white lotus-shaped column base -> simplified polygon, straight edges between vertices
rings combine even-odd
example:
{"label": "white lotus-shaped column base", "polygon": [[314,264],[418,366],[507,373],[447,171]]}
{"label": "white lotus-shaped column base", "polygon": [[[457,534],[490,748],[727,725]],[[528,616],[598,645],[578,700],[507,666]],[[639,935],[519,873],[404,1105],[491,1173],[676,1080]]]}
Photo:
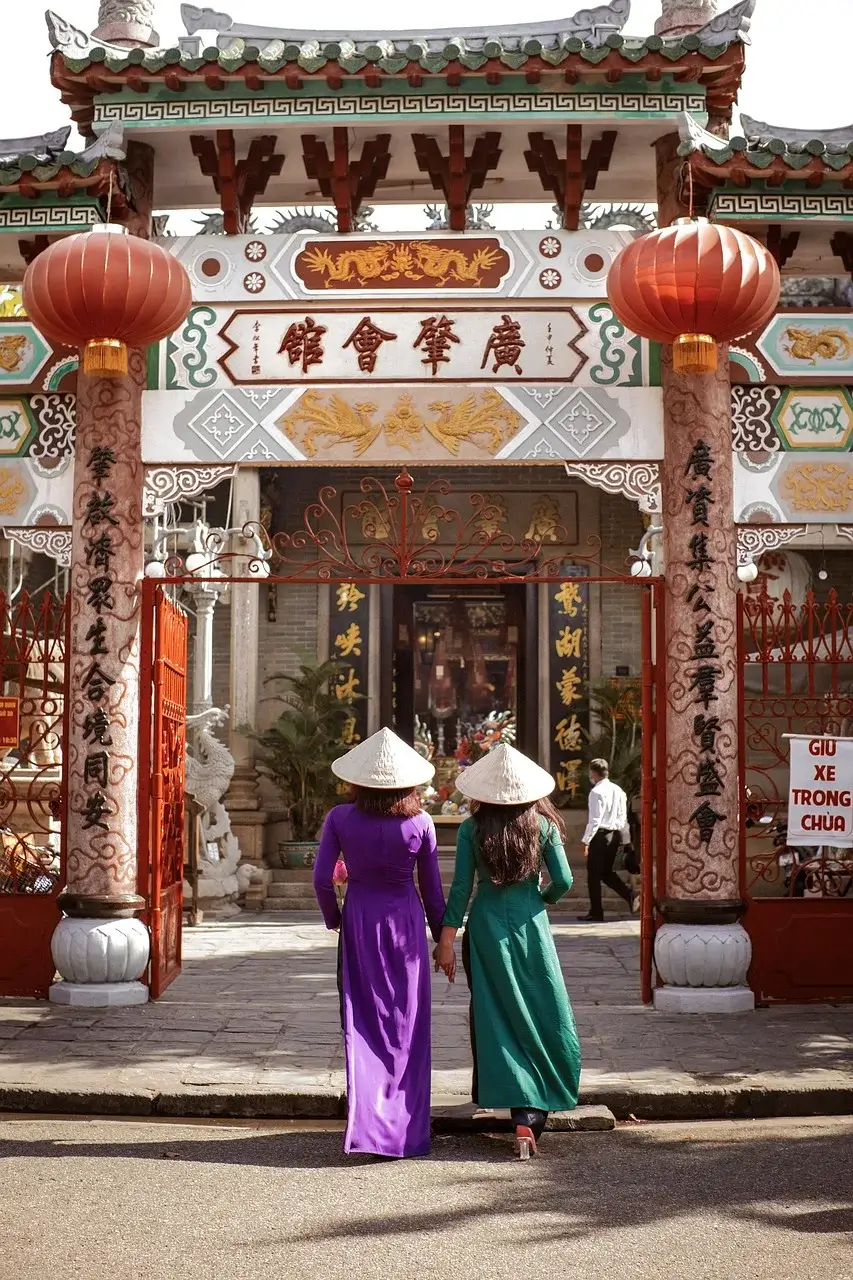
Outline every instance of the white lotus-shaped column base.
{"label": "white lotus-shaped column base", "polygon": [[148,930],[139,919],[102,919],[63,917],[53,935],[51,946],[53,959],[62,980],[52,985],[49,999],[55,1003],[80,1006],[101,1007],[146,1003],[149,997],[148,987],[138,981],[148,964],[150,947]]}
{"label": "white lotus-shaped column base", "polygon": [[754,995],[745,981],[752,957],[750,937],[741,924],[664,924],[656,934],[654,953],[657,972],[665,985],[654,990],[655,1008],[668,1012],[742,1012],[754,1009]]}

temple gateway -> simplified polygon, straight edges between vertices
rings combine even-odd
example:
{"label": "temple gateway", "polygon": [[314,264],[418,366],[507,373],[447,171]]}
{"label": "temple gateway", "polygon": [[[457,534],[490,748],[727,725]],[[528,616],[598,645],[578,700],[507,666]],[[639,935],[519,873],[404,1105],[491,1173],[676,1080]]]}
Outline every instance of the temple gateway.
{"label": "temple gateway", "polygon": [[[436,781],[423,798],[440,831],[445,871],[466,803],[453,786],[458,769],[503,739],[536,757],[554,773],[577,858],[590,755],[607,755],[632,798],[641,861],[643,998],[666,1010],[743,1010],[768,1001],[853,997],[851,850],[833,846],[787,845],[790,734],[850,736],[853,722],[853,130],[780,129],[736,112],[755,1],[663,0],[653,34],[624,35],[631,0],[614,0],[553,23],[431,31],[295,31],[187,4],[177,45],[160,45],[150,1],[104,3],[92,35],[49,12],[50,76],[84,144],[69,151],[70,126],[0,144],[0,505],[3,565],[0,715],[0,993],[98,1005],[148,1000],[179,972],[182,918],[267,909],[309,910],[313,832],[296,831],[286,781],[269,776],[263,740],[284,710],[282,679],[328,669],[349,744],[387,724],[435,761]],[[608,271],[624,244],[686,216],[740,228],[764,243],[784,274],[781,307],[768,326],[726,350],[714,375],[676,375],[668,351],[624,329],[607,300]],[[59,239],[106,223],[158,243],[183,264],[193,287],[188,317],[168,338],[130,356],[127,374],[106,381],[82,372],[77,349],[52,345],[25,314],[20,287],[27,266]]]}

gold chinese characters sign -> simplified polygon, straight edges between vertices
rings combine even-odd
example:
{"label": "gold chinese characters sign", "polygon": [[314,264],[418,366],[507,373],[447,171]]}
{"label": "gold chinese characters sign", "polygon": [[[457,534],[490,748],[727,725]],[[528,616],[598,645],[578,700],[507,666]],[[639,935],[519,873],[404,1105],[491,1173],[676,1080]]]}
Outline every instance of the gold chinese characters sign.
{"label": "gold chinese characters sign", "polygon": [[448,287],[454,290],[498,290],[511,267],[509,256],[496,238],[442,238],[433,239],[385,240],[347,242],[340,239],[312,239],[296,257],[293,268],[296,275],[309,291],[327,289],[362,291],[418,291]]}
{"label": "gold chinese characters sign", "polygon": [[366,737],[369,654],[369,587],[353,582],[345,582],[331,586],[330,629],[329,656],[340,664],[340,672],[334,686],[339,699],[352,710],[344,729],[343,740],[347,746],[353,746]]}
{"label": "gold chinese characters sign", "polygon": [[556,801],[565,805],[583,795],[583,749],[588,736],[590,713],[589,690],[589,585],[583,581],[588,571],[586,566],[563,565],[567,580],[547,587],[549,598],[548,625],[549,660],[549,705],[551,748],[551,771],[557,780]]}

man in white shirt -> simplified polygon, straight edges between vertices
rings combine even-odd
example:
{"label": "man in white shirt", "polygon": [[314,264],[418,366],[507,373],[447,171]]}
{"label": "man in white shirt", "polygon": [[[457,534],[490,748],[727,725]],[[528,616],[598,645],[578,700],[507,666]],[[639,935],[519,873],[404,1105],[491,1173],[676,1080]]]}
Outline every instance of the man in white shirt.
{"label": "man in white shirt", "polygon": [[637,910],[639,900],[630,887],[614,870],[615,859],[622,844],[631,841],[628,826],[627,799],[625,792],[609,779],[609,764],[605,759],[595,759],[590,764],[589,775],[592,786],[588,803],[588,821],[583,837],[583,851],[586,858],[590,911],[586,916],[578,917],[581,922],[602,922],[604,918],[601,887],[603,883],[611,888],[629,904],[632,912]]}

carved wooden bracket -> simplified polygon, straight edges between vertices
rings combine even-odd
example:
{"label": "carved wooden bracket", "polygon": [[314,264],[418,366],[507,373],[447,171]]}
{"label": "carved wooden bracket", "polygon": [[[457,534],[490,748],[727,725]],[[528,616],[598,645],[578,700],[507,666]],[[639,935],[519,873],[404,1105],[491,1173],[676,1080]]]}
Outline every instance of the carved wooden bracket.
{"label": "carved wooden bracket", "polygon": [[566,155],[560,159],[554,142],[542,133],[528,133],[530,149],[524,152],[528,169],[539,176],[544,190],[553,194],[562,212],[562,227],[568,230],[578,230],[580,223],[580,208],[586,193],[595,189],[599,175],[609,169],[617,136],[616,131],[604,131],[600,137],[591,141],[585,160],[582,156],[583,142],[582,125],[567,125],[566,130]]}
{"label": "carved wooden bracket", "polygon": [[497,168],[501,156],[499,132],[488,132],[475,139],[470,156],[465,155],[464,125],[451,125],[448,130],[449,138],[449,155],[443,156],[436,138],[422,134],[413,134],[412,139],[419,169],[429,175],[434,188],[442,192],[448,207],[450,230],[465,231],[467,210],[472,192],[482,187],[488,174]]}
{"label": "carved wooden bracket", "polygon": [[784,268],[798,247],[801,233],[797,231],[783,233],[782,226],[778,224],[770,224],[767,229],[766,242],[767,249],[776,262],[780,269]]}
{"label": "carved wooden bracket", "polygon": [[28,266],[41,253],[49,247],[50,239],[48,235],[39,234],[32,239],[19,239],[18,244],[19,251],[24,262]]}
{"label": "carved wooden bracket", "polygon": [[325,142],[312,134],[302,136],[303,160],[307,178],[317,181],[322,196],[333,201],[337,214],[337,228],[339,232],[351,232],[355,218],[364,200],[373,196],[377,185],[387,174],[390,158],[390,135],[380,135],[364,143],[359,160],[349,159],[349,137],[347,128],[333,128],[333,154],[330,158]]}
{"label": "carved wooden bracket", "polygon": [[220,201],[224,229],[227,234],[242,234],[247,230],[254,202],[266,189],[270,177],[280,174],[285,156],[275,152],[276,138],[271,134],[252,139],[245,159],[237,161],[234,135],[232,130],[218,130],[214,140],[200,135],[191,135],[190,142],[203,175],[211,178]]}
{"label": "carved wooden bracket", "polygon": [[839,230],[833,236],[830,243],[833,254],[840,258],[846,271],[853,276],[853,233],[847,231]]}

